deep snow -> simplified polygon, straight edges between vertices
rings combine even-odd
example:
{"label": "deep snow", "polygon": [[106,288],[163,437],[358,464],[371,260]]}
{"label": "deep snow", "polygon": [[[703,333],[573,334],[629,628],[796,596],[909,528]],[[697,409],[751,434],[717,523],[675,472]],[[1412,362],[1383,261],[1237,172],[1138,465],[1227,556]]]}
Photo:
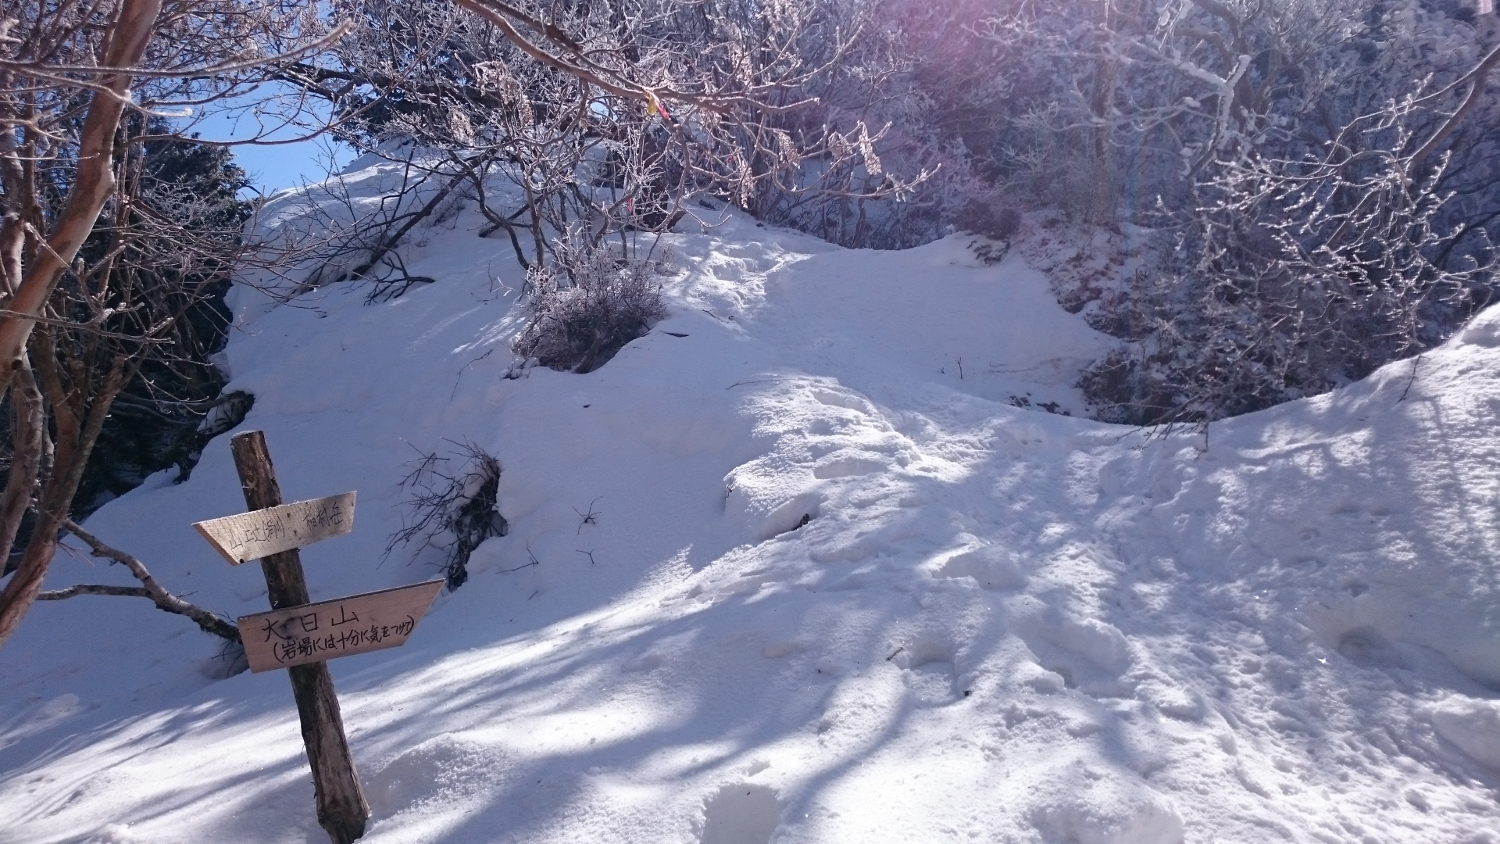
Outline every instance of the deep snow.
{"label": "deep snow", "polygon": [[[1111,342],[1056,306],[1046,279],[1016,257],[985,267],[958,236],[905,252],[850,251],[709,210],[669,238],[683,271],[663,279],[672,315],[589,376],[534,369],[514,380],[508,341],[524,322],[508,241],[476,239],[480,219],[466,211],[424,231],[404,255],[409,271],[439,280],[391,302],[366,306],[363,289],[329,286],[281,307],[239,287],[229,385],[258,397],[245,427],[266,430],[287,500],[359,490],[355,533],[303,551],[315,600],[432,577],[432,559],[380,553],[403,513],[398,483],[418,449],[450,454],[450,441],[475,443],[501,459],[500,509],[513,528],[474,553],[469,584],[439,600],[405,647],[331,662],[354,752],[374,812],[367,842],[1108,842],[1500,842],[1500,441],[1500,311],[1489,311],[1446,346],[1330,395],[1165,437],[1086,421],[1071,380]],[[280,672],[217,679],[216,643],[142,601],[89,597],[37,605],[0,659],[0,842],[322,842],[291,698]],[[229,568],[188,525],[244,509],[224,437],[181,486],[161,476],[98,512],[88,525],[197,603],[234,616],[266,608],[257,567]],[[48,585],[129,581],[125,573],[80,557],[59,557]],[[284,194],[268,225],[295,221],[296,199]],[[351,177],[371,194],[385,170],[367,166]]]}

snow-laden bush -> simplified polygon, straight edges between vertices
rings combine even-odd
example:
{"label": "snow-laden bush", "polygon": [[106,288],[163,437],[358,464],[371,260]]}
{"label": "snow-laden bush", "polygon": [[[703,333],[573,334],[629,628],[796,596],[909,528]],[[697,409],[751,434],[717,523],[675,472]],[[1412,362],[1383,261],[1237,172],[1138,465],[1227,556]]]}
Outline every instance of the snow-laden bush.
{"label": "snow-laden bush", "polygon": [[597,250],[580,257],[566,256],[561,267],[534,267],[527,273],[532,318],[513,343],[513,351],[524,359],[535,359],[543,366],[562,371],[588,373],[607,363],[624,345],[646,333],[655,322],[667,315],[656,277],[670,273],[670,259],[618,258],[606,250]]}

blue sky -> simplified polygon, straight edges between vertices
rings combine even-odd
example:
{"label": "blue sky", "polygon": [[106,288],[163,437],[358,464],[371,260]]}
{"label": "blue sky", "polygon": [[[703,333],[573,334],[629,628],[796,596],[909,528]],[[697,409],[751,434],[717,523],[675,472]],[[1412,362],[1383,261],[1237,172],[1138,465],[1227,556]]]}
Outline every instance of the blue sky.
{"label": "blue sky", "polygon": [[327,165],[331,156],[336,168],[342,168],[352,157],[349,148],[328,138],[287,144],[269,145],[248,144],[236,146],[233,151],[236,163],[250,173],[253,185],[261,192],[268,193],[284,188],[300,185],[304,181],[320,181],[327,171]]}
{"label": "blue sky", "polygon": [[[354,157],[350,148],[327,137],[293,142],[308,131],[293,126],[266,133],[255,142],[240,143],[233,147],[235,162],[249,173],[256,190],[266,193],[299,185],[308,180],[321,180],[328,171],[331,162],[335,169],[341,168]],[[247,97],[228,106],[221,104],[195,121],[189,130],[205,141],[246,141],[265,131],[260,122],[248,112],[256,98]]]}

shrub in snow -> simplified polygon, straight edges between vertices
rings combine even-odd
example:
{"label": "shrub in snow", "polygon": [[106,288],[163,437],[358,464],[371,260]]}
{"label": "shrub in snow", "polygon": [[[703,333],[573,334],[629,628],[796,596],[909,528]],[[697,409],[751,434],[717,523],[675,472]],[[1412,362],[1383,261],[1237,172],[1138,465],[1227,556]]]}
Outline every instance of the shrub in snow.
{"label": "shrub in snow", "polygon": [[1214,4],[1151,0],[1133,12],[1080,18],[1022,4],[996,13],[975,31],[1015,61],[1018,108],[1003,113],[983,147],[999,151],[1009,186],[1106,229],[1127,222],[1161,232],[1161,265],[1138,277],[1136,289],[1091,311],[1095,327],[1130,325],[1124,336],[1138,344],[1101,362],[1081,382],[1104,419],[1142,423],[1214,419],[1329,390],[1394,359],[1430,348],[1491,298],[1495,287],[1493,238],[1500,235],[1500,95],[1487,81],[1499,65],[1469,12],[1414,0],[1371,5],[1359,0],[1274,0],[1252,4]]}
{"label": "shrub in snow", "polygon": [[970,247],[987,264],[997,263],[1005,257],[1009,250],[1012,238],[1019,232],[1023,215],[1016,209],[988,197],[976,197],[965,204],[954,217],[955,230],[966,232],[986,238],[989,242],[977,242]]}
{"label": "shrub in snow", "polygon": [[561,267],[533,268],[528,274],[532,318],[513,343],[513,351],[524,359],[535,358],[541,365],[561,371],[588,373],[608,362],[626,343],[641,336],[667,313],[655,277],[669,273],[670,260],[653,261],[633,258],[617,258],[602,249],[580,257],[565,256]]}
{"label": "shrub in snow", "polygon": [[965,204],[955,216],[954,223],[956,229],[983,236],[999,242],[1008,242],[1019,230],[1022,219],[1021,213],[1016,209],[987,198],[976,198]]}
{"label": "shrub in snow", "polygon": [[[1079,384],[1104,420],[1140,424],[1217,419],[1324,392],[1365,376],[1384,363],[1432,347],[1489,298],[1497,257],[1484,232],[1447,228],[1439,221],[1450,196],[1441,190],[1447,161],[1424,162],[1387,149],[1365,149],[1358,163],[1338,157],[1295,161],[1271,159],[1255,151],[1240,151],[1212,161],[1213,180],[1197,187],[1198,205],[1170,245],[1171,259],[1139,273],[1131,293],[1095,314],[1098,320],[1129,327],[1135,345],[1112,354],[1087,372]],[[1466,234],[1473,245],[1459,262],[1447,261]],[[1403,107],[1394,105],[1375,122],[1397,122]]]}
{"label": "shrub in snow", "polygon": [[386,550],[387,555],[397,546],[417,541],[420,549],[439,548],[443,555],[443,566],[448,589],[453,592],[468,579],[467,564],[474,549],[491,537],[507,535],[508,523],[496,509],[501,468],[497,458],[472,443],[458,447],[459,470],[450,474],[447,466],[453,458],[438,457],[435,453],[424,453],[400,485],[409,492],[409,513],[401,529],[390,537]]}

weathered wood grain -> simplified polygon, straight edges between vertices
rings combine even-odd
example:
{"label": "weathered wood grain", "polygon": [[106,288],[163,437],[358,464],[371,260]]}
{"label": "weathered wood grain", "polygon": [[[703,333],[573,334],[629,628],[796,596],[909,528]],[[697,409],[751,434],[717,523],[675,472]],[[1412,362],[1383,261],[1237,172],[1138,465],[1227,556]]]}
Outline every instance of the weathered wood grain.
{"label": "weathered wood grain", "polygon": [[353,527],[356,493],[352,491],[339,495],[282,505],[195,523],[193,527],[227,560],[233,565],[306,546],[320,540],[349,533]]}
{"label": "weathered wood grain", "polygon": [[237,620],[251,672],[259,672],[323,661],[402,645],[431,606],[443,584],[441,579],[416,584],[242,617]]}
{"label": "weathered wood grain", "polygon": [[[317,819],[334,844],[351,844],[363,835],[370,812],[357,775],[344,731],[338,699],[326,663],[293,666],[287,672],[298,710],[301,730],[314,782]],[[261,431],[248,431],[231,438],[231,448],[247,507],[252,511],[274,508],[283,503],[266,441]],[[293,548],[260,559],[273,611],[311,603],[297,550]]]}

